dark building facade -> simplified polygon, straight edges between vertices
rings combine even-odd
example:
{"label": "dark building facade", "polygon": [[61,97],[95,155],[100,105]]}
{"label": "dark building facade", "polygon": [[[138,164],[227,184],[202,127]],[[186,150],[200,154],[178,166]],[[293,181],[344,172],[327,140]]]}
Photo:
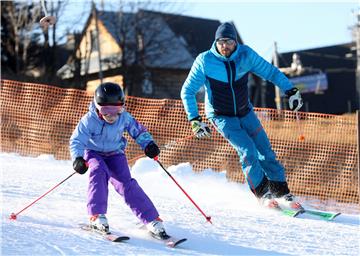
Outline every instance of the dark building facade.
{"label": "dark building facade", "polygon": [[[290,79],[302,76],[311,76],[319,74],[325,75],[327,80],[327,88],[316,91],[302,93],[304,104],[302,111],[322,113],[333,114],[341,114],[353,112],[359,109],[359,105],[356,88],[356,53],[352,52],[356,43],[343,44],[319,48],[310,49],[293,52],[282,53],[279,57],[279,61],[280,67],[290,67],[293,60],[293,53],[299,54],[303,71],[302,75],[287,75]],[[275,107],[274,98],[275,96],[274,89],[268,89],[267,102],[269,107]],[[283,107],[287,106],[283,99]]]}

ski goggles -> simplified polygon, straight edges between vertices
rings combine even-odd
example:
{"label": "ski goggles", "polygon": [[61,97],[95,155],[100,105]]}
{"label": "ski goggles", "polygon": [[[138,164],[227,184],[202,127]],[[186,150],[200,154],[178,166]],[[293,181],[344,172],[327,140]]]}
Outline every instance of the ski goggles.
{"label": "ski goggles", "polygon": [[224,44],[228,46],[232,45],[236,42],[235,41],[234,39],[221,38],[219,39],[215,42],[219,45],[223,45]]}
{"label": "ski goggles", "polygon": [[125,105],[124,103],[120,103],[116,105],[110,105],[102,106],[98,104],[94,101],[97,109],[103,116],[108,116],[106,115],[113,116],[114,116],[122,113],[125,109]]}

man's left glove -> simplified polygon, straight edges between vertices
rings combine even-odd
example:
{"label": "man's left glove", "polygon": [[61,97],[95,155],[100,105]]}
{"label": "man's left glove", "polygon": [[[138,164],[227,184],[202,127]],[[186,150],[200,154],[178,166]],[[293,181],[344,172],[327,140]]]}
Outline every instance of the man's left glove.
{"label": "man's left glove", "polygon": [[285,91],[285,93],[289,99],[289,106],[290,110],[297,111],[302,107],[303,103],[300,93],[300,91],[296,88],[295,87],[289,90]]}
{"label": "man's left glove", "polygon": [[77,173],[81,174],[85,174],[88,169],[88,166],[86,162],[83,158],[84,157],[78,157],[74,160],[73,164],[73,168]]}
{"label": "man's left glove", "polygon": [[198,117],[191,120],[191,127],[194,134],[197,138],[211,137],[211,131],[207,124],[202,122],[202,120],[200,116],[198,116]]}
{"label": "man's left glove", "polygon": [[145,148],[144,152],[147,157],[148,155],[148,157],[153,159],[154,158],[160,154],[160,150],[158,146],[153,142],[150,142]]}

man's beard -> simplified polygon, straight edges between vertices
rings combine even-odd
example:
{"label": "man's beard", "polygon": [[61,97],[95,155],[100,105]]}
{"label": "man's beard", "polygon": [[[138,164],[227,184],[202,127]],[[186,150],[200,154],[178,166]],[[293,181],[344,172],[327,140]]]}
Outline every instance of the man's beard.
{"label": "man's beard", "polygon": [[230,49],[223,49],[225,50],[221,50],[221,54],[227,57],[229,57],[231,54],[232,53]]}

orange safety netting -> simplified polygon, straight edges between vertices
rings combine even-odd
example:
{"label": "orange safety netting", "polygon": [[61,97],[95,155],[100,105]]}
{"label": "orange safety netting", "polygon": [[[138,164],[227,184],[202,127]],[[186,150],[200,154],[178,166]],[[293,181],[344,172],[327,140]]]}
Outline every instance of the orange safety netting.
{"label": "orange safety netting", "polygon": [[[294,112],[257,108],[256,111],[270,139],[279,159],[285,167],[289,185],[293,193],[306,197],[322,200],[332,199],[340,203],[350,203],[357,204],[359,200],[359,185],[357,135],[357,121],[355,115],[338,116],[314,113],[298,113],[298,117]],[[25,155],[36,156],[40,154],[52,154],[58,159],[70,159],[68,146],[71,133],[82,116],[87,112],[89,104],[93,96],[89,95],[84,91],[75,89],[64,89],[52,86],[19,82],[6,80],[1,80],[1,152],[15,152]],[[147,127],[163,150],[160,159],[165,166],[186,162],[191,162],[195,171],[199,171],[210,168],[216,171],[227,170],[227,177],[233,181],[245,182],[236,152],[218,133],[214,132],[212,138],[200,140],[193,138],[192,133],[180,100],[165,99],[163,100],[128,97],[126,101],[127,109],[131,114]],[[131,165],[143,153],[133,140],[129,138],[129,145],[127,149],[127,156]],[[203,114],[203,105],[199,103],[199,109]]]}

